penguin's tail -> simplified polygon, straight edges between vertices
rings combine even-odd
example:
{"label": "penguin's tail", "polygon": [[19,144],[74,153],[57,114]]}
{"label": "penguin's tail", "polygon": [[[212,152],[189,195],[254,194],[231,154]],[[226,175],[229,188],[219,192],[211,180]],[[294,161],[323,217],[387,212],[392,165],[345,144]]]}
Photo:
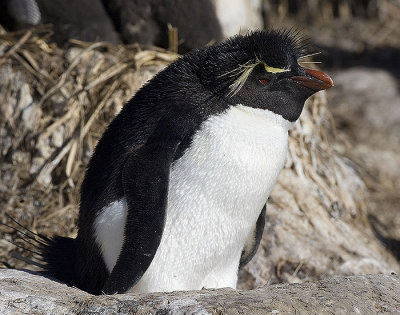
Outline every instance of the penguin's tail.
{"label": "penguin's tail", "polygon": [[[18,239],[22,240],[25,244],[25,246],[13,241],[7,240],[12,244],[26,252],[33,254],[32,258],[28,258],[16,252],[11,253],[11,256],[28,264],[40,267],[45,275],[53,277],[72,286],[75,278],[74,268],[76,259],[75,239],[66,237],[56,236],[52,238],[49,238],[39,233],[36,233],[23,226],[12,217],[6,213],[6,217],[13,222],[17,226],[13,226],[0,221],[0,224],[6,226],[14,231],[18,234]],[[4,265],[8,268],[14,268],[7,263],[3,262]]]}

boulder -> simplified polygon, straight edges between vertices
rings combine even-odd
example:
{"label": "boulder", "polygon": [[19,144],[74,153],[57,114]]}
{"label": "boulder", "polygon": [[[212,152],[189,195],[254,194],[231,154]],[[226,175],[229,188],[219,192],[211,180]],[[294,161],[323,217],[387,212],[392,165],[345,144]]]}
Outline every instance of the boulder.
{"label": "boulder", "polygon": [[[399,214],[400,166],[400,102],[399,81],[390,72],[376,68],[355,67],[334,72],[335,88],[328,91],[329,107],[335,118],[341,137],[346,139],[347,145],[336,146],[341,153],[348,156],[359,165],[360,173],[369,190],[370,198],[369,214],[380,237],[384,239],[400,240],[400,218]],[[400,251],[400,246],[397,244],[397,251]]]}
{"label": "boulder", "polygon": [[333,278],[316,282],[308,282],[301,284],[290,284],[268,285],[255,290],[245,291],[227,289],[192,291],[184,291],[167,293],[107,295],[95,296],[46,278],[35,273],[16,270],[0,270],[0,313],[5,315],[18,313],[51,314],[151,314],[295,314],[367,314],[396,313],[400,311],[400,275],[370,275]]}

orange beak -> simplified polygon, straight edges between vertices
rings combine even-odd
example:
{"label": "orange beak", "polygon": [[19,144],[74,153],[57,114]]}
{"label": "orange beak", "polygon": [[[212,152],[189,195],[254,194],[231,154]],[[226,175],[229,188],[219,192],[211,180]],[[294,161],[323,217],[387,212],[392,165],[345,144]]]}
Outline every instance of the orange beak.
{"label": "orange beak", "polygon": [[291,79],[295,81],[299,84],[314,90],[317,91],[324,90],[334,86],[332,79],[326,74],[323,72],[316,70],[309,69],[305,69],[307,76],[295,76],[291,78]]}

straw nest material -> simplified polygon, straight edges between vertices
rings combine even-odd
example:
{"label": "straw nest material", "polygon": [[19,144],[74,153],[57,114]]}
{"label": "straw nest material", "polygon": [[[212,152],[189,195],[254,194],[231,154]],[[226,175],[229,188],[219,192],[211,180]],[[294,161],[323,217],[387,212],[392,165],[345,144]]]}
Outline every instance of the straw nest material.
{"label": "straw nest material", "polygon": [[[73,238],[76,234],[76,224],[79,200],[79,189],[89,158],[97,142],[107,125],[140,86],[156,73],[179,56],[161,49],[143,50],[138,45],[124,46],[114,46],[105,42],[89,43],[74,41],[71,48],[65,51],[48,42],[50,31],[46,26],[26,32],[4,33],[0,35],[0,215],[4,222],[12,224],[5,216],[6,211],[22,224],[37,232],[50,236],[55,233]],[[350,161],[337,154],[328,139],[334,139],[335,131],[331,116],[327,109],[325,94],[319,93],[308,101],[300,119],[290,133],[289,152],[285,168],[271,197],[263,243],[256,258],[241,275],[243,287],[253,287],[269,280],[278,281],[290,281],[282,275],[291,265],[298,276],[303,269],[305,276],[298,279],[318,278],[331,274],[356,273],[360,271],[350,266],[340,269],[350,256],[355,259],[373,256],[379,266],[371,271],[386,272],[399,267],[384,249],[374,240],[366,219],[367,197],[365,187]],[[0,232],[5,236],[0,239],[0,259],[7,267],[24,267],[23,263],[11,257],[10,253],[23,251],[7,241],[12,241],[19,245],[16,234],[6,227],[0,227]],[[324,256],[324,249],[331,251],[330,257],[336,256],[336,261],[317,259],[319,255],[313,251],[314,246]],[[353,248],[345,241],[351,237],[357,246]]]}

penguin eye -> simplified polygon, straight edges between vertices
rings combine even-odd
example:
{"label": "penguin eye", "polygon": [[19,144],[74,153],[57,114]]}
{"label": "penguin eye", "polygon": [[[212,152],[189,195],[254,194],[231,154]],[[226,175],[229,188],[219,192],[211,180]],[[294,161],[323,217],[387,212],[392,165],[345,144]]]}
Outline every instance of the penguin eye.
{"label": "penguin eye", "polygon": [[260,82],[264,85],[268,84],[270,82],[268,80],[264,79],[259,79]]}

